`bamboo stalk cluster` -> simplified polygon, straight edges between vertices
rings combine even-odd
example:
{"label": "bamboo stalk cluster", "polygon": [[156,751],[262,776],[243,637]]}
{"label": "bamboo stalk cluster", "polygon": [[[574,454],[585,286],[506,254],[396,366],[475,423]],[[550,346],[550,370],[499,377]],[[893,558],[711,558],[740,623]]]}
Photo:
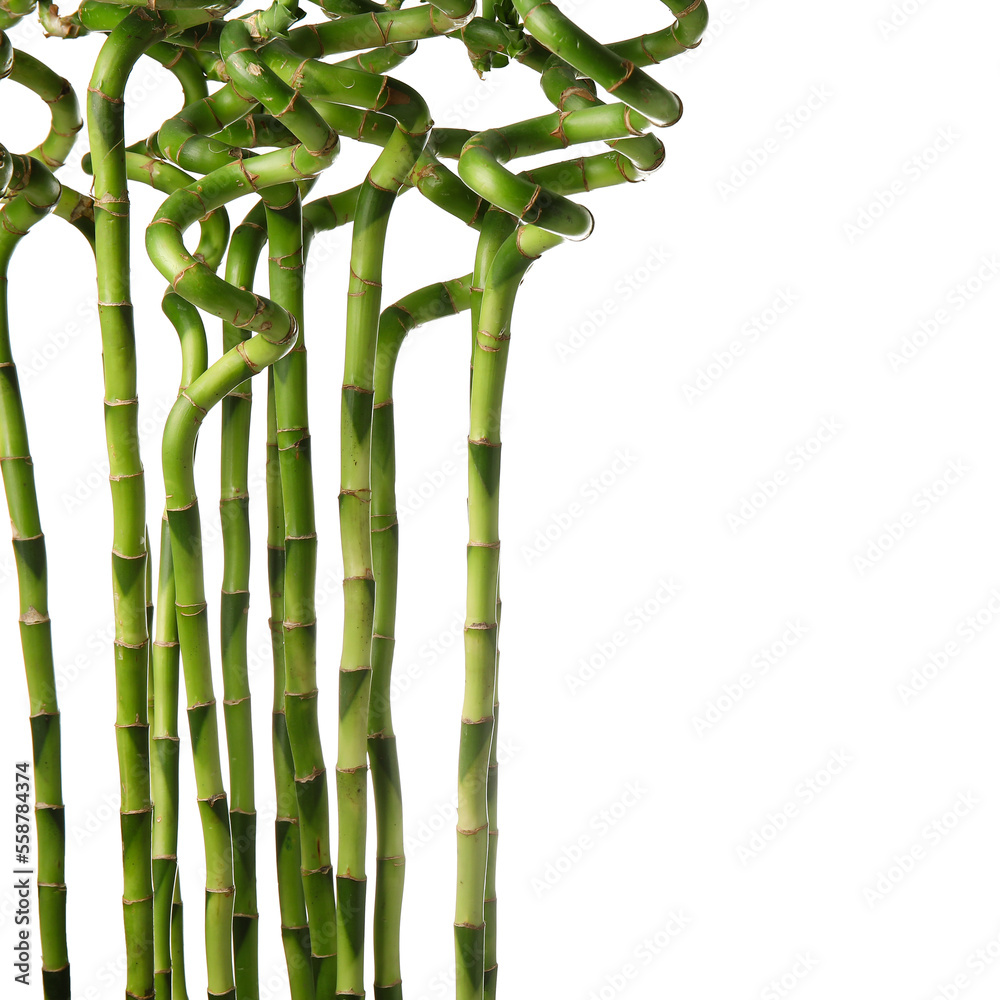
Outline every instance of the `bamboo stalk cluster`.
{"label": "bamboo stalk cluster", "polygon": [[[471,325],[465,693],[459,731],[455,955],[457,1000],[492,1000],[497,992],[497,765],[501,411],[516,294],[530,266],[555,246],[590,235],[593,217],[572,195],[645,178],[662,164],[665,146],[652,129],[680,119],[681,101],[645,70],[697,45],[708,20],[703,0],[663,0],[673,16],[666,28],[606,45],[586,34],[550,1],[444,0],[421,3],[319,0],[324,21],[295,26],[305,14],[290,0],[238,17],[232,0],[85,0],[74,15],[38,8],[45,31],[66,40],[90,33],[104,35],[85,101],[92,196],[74,191],[55,179],[85,124],[71,84],[0,34],[0,72],[44,100],[51,125],[45,141],[26,154],[0,153],[0,462],[14,537],[36,780],[40,918],[44,995],[54,1000],[71,996],[66,921],[64,808],[44,543],[7,316],[7,264],[22,238],[50,213],[73,226],[94,250],[103,356],[104,408],[114,526],[111,557],[128,998],[187,997],[178,861],[181,678],[206,862],[204,960],[210,998],[259,998],[255,767],[247,654],[251,552],[248,479],[253,377],[265,371],[267,556],[274,676],[271,745],[276,796],[275,859],[282,939],[292,1000],[363,996],[371,979],[376,1000],[401,1000],[400,922],[404,876],[402,792],[390,701],[398,570],[393,389],[396,358],[407,335],[432,320],[468,311]],[[335,772],[330,778],[317,708],[320,673],[316,652],[316,524],[308,410],[309,378],[303,303],[305,261],[315,234],[349,225],[351,250],[342,396],[340,521],[344,569],[344,617]],[[161,458],[166,491],[154,570],[137,421],[136,335],[130,284],[130,184],[150,185],[165,198],[145,230],[148,255],[167,283],[161,307],[179,336],[181,388],[163,429]],[[392,74],[424,41],[440,37],[463,46],[480,75],[517,62],[537,73],[551,113],[477,132],[433,128],[431,110],[418,92]],[[381,289],[388,226],[396,199],[411,188],[480,235],[469,273],[423,287],[383,309]],[[200,426],[216,405],[222,408],[220,502],[223,536],[222,594],[213,613],[206,590],[194,457]],[[185,106],[144,141],[130,143],[125,132],[126,84],[144,55],[166,66],[182,87]],[[339,194],[309,199],[316,181],[334,162],[344,139],[376,147],[368,175]],[[374,971],[365,971],[368,802],[375,805]],[[222,730],[208,614],[221,616]],[[34,0],[0,0],[0,29],[33,14]],[[231,232],[226,206],[249,193],[254,206]],[[222,355],[212,356],[204,317],[222,320]],[[517,173],[515,159],[556,153],[549,165]],[[253,287],[258,261],[267,250],[268,295]],[[564,159],[568,147],[597,141],[604,151]]]}

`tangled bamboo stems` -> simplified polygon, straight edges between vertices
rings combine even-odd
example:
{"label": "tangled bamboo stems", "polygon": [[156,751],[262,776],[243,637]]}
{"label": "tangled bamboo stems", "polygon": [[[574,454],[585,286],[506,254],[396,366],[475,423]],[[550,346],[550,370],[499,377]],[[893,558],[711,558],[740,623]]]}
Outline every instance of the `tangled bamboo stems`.
{"label": "tangled bamboo stems", "polygon": [[[23,652],[32,712],[44,993],[51,1000],[69,997],[63,807],[44,545],[6,314],[6,265],[19,240],[50,213],[73,225],[94,247],[104,365],[105,420],[113,516],[112,565],[127,998],[187,1000],[179,877],[179,682],[183,674],[206,869],[204,961],[210,997],[260,1000],[257,826],[247,629],[251,612],[252,378],[267,369],[265,504],[273,679],[271,744],[277,809],[274,828],[280,931],[292,1000],[363,997],[371,978],[376,1000],[403,1000],[403,788],[391,703],[399,557],[393,384],[403,339],[424,323],[469,310],[472,329],[468,448],[469,524],[464,692],[459,747],[455,956],[458,1000],[495,1000],[498,990],[498,695],[500,422],[518,287],[548,249],[590,236],[595,218],[576,195],[643,179],[663,165],[666,149],[653,127],[673,125],[681,116],[681,100],[645,70],[697,46],[708,21],[702,0],[663,0],[675,19],[663,29],[605,44],[583,31],[550,0],[485,0],[478,15],[475,0],[320,0],[325,21],[294,26],[305,15],[289,0],[232,18],[233,0],[84,0],[77,12],[37,11],[46,32],[61,39],[105,35],[87,93],[88,169],[94,175],[93,199],[55,180],[83,124],[71,84],[0,32],[0,73],[47,103],[43,139],[24,157],[0,152],[0,321],[0,455],[17,559]],[[341,409],[339,509],[344,576],[344,613],[336,742],[336,858],[318,690],[331,673],[317,658],[317,503],[309,415],[310,381],[305,340],[305,263],[316,235],[351,225]],[[131,299],[130,186],[142,184],[165,196],[146,229],[147,255],[168,284],[161,308],[179,338],[180,389],[162,432],[165,503],[154,601],[138,423],[136,340]],[[479,75],[517,63],[537,73],[547,112],[475,130],[435,128],[427,101],[393,73],[424,46],[461,45]],[[395,200],[413,188],[433,207],[479,232],[466,276],[425,286],[382,310],[382,282]],[[198,431],[217,404],[221,410],[222,583],[219,610],[226,762],[219,730],[195,461]],[[142,141],[126,142],[127,81],[140,58],[154,59],[181,86],[183,107]],[[306,200],[348,139],[374,148],[369,171],[330,194]],[[367,900],[369,767],[376,829],[374,906]],[[34,0],[0,0],[0,30],[30,17]],[[246,195],[254,203],[230,237],[226,206]],[[222,354],[212,351],[203,316],[222,320]],[[268,297],[255,289],[258,261],[267,247]],[[517,173],[515,160],[554,153],[554,161]],[[371,910],[374,971],[366,974],[366,915]],[[184,240],[195,222],[201,234],[193,251]],[[327,308],[319,336],[337,332]],[[604,143],[570,160],[563,150]]]}

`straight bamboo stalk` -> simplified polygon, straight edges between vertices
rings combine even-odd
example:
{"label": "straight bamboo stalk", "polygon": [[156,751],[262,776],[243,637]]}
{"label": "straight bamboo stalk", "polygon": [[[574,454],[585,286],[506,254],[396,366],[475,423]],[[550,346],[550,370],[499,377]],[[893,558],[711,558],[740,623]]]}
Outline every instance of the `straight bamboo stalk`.
{"label": "straight bamboo stalk", "polygon": [[470,411],[469,462],[469,522],[467,615],[465,627],[465,685],[459,758],[458,827],[458,878],[455,924],[457,1000],[481,1000],[485,991],[486,897],[490,821],[488,803],[491,745],[493,739],[498,627],[500,417],[512,313],[517,290],[530,265],[545,251],[563,241],[561,237],[532,226],[520,227],[497,252],[485,286],[476,339]]}
{"label": "straight bamboo stalk", "polygon": [[391,675],[395,636],[399,527],[396,509],[393,381],[398,354],[406,336],[422,324],[469,309],[470,274],[463,278],[432,284],[404,297],[381,313],[375,360],[372,445],[372,552],[375,587],[374,628],[372,643],[372,676],[368,723],[368,753],[371,766],[377,830],[376,875],[373,926],[375,1000],[403,1000],[400,955],[400,926],[405,867],[401,786],[396,742],[391,713]]}
{"label": "straight bamboo stalk", "polygon": [[339,839],[338,860],[338,996],[353,996],[365,993],[364,962],[367,810],[367,739],[372,666],[375,584],[372,562],[371,517],[371,449],[375,356],[381,300],[382,263],[388,223],[393,202],[424,146],[431,123],[425,105],[413,91],[385,77],[386,88],[396,95],[389,111],[403,119],[369,173],[359,195],[352,239],[344,381],[342,393],[340,518],[344,569],[344,636],[340,675],[340,719],[337,773]]}
{"label": "straight bamboo stalk", "polygon": [[159,16],[138,9],[128,14],[108,37],[99,54],[88,93],[89,138],[94,165],[95,228],[99,310],[104,363],[105,419],[114,521],[112,563],[115,615],[115,654],[118,709],[116,724],[121,785],[121,819],[124,873],[123,906],[127,957],[126,996],[142,999],[154,994],[154,973],[151,841],[152,804],[150,790],[147,691],[146,545],[144,481],[138,441],[135,340],[130,294],[129,213],[124,144],[124,90],[130,71],[143,51],[166,33]]}

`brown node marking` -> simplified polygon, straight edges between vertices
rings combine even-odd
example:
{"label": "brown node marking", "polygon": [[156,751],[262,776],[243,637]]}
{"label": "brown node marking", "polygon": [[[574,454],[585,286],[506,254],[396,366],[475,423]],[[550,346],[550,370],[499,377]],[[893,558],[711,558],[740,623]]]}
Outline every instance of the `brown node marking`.
{"label": "brown node marking", "polygon": [[112,548],[112,556],[124,560],[138,560],[145,559],[148,554],[144,551],[138,554],[126,554],[115,548]]}
{"label": "brown node marking", "polygon": [[[474,836],[488,829],[488,823],[487,823],[475,828],[467,828],[457,827],[457,833],[462,836]],[[472,925],[463,925],[467,927]]]}
{"label": "brown node marking", "polygon": [[618,81],[606,88],[609,93],[613,93],[628,81],[633,74],[636,68],[634,63],[629,60],[623,60],[622,62],[625,73]]}
{"label": "brown node marking", "polygon": [[677,23],[676,21],[671,28],[671,33],[674,40],[678,45],[685,49],[690,50],[697,48],[701,45],[702,39],[690,44],[683,42],[676,35]]}
{"label": "brown node marking", "polygon": [[29,606],[28,611],[24,614],[20,615],[18,621],[23,624],[30,626],[47,623],[51,620],[47,614],[41,614],[34,606]]}
{"label": "brown node marking", "polygon": [[257,373],[263,368],[252,361],[247,353],[246,342],[241,341],[236,345],[235,349],[242,359],[247,368],[253,373]]}

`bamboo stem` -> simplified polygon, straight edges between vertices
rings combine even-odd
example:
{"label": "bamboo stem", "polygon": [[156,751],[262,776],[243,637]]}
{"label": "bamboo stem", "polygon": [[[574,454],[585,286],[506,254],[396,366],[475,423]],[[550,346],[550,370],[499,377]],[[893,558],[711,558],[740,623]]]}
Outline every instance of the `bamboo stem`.
{"label": "bamboo stem", "polygon": [[[53,210],[60,197],[59,183],[39,161],[2,152],[1,156],[14,170],[5,196],[11,199],[0,211],[0,463],[10,519],[19,593],[19,628],[29,699],[35,793],[34,815],[37,835],[37,882],[43,989],[46,1000],[69,1000],[70,974],[66,929],[65,826],[61,766],[61,730],[54,669],[51,628],[49,616],[46,547],[41,524],[25,416],[11,347],[8,313],[8,266],[12,253],[29,229]],[[27,813],[17,813],[18,845],[22,845],[20,826],[27,828]],[[28,853],[22,867],[36,864]]]}

